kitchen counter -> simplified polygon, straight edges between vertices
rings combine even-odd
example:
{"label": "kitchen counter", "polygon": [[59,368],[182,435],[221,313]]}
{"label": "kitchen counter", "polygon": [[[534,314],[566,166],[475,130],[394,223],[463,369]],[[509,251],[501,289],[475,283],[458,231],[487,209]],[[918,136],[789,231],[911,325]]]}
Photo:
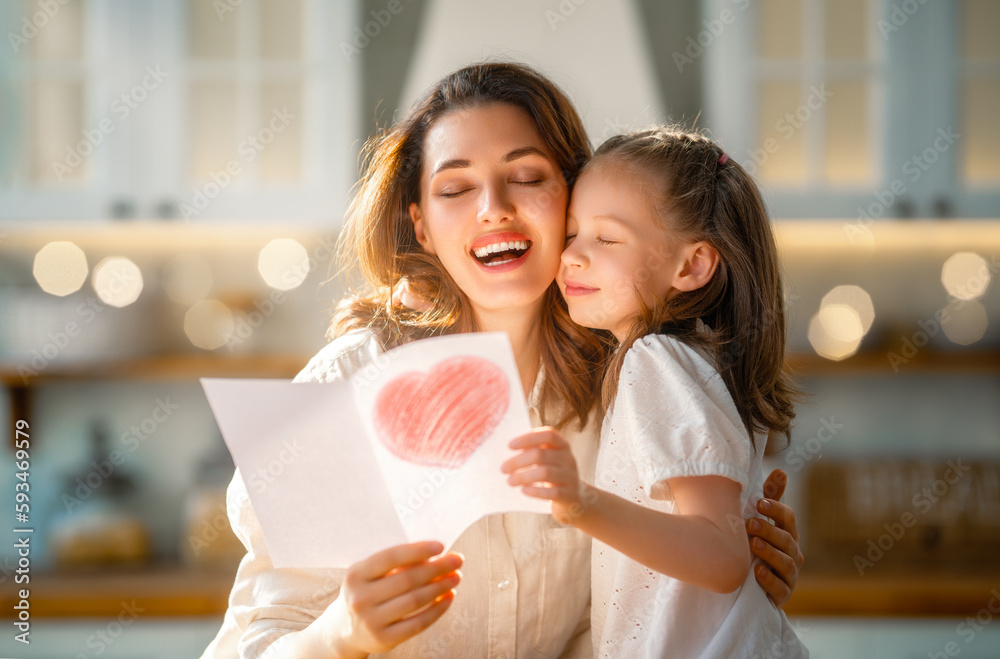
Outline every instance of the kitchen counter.
{"label": "kitchen counter", "polygon": [[[32,574],[30,608],[34,617],[115,616],[121,611],[123,604],[134,602],[146,616],[221,616],[225,610],[233,578],[232,572],[184,569],[177,566],[157,569],[84,574]],[[789,616],[959,616],[973,615],[989,603],[992,589],[1000,590],[1000,571],[991,575],[926,575],[866,576],[804,575],[793,597],[784,608]],[[6,589],[0,597],[1,610],[13,611],[15,592]]]}

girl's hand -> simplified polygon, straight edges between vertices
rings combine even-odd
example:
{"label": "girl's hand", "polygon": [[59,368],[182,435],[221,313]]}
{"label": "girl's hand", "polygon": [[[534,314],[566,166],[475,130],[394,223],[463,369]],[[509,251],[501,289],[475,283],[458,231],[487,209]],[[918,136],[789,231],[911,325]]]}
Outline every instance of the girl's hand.
{"label": "girl's hand", "polygon": [[435,558],[444,548],[441,543],[431,541],[396,546],[378,553],[350,567],[341,586],[340,597],[316,620],[326,632],[327,644],[338,657],[350,657],[385,652],[427,628],[443,615],[453,601],[460,574],[457,570],[463,562],[459,554],[451,553]]}
{"label": "girl's hand", "polygon": [[552,515],[561,523],[569,523],[584,512],[583,484],[579,476],[577,465],[568,443],[558,431],[550,427],[541,427],[511,441],[509,447],[521,453],[503,463],[500,470],[509,475],[507,482],[512,486],[520,486],[526,495],[552,501]]}
{"label": "girl's hand", "polygon": [[747,530],[750,537],[751,550],[767,565],[758,565],[755,571],[755,578],[776,605],[781,607],[789,600],[797,582],[804,558],[799,546],[799,537],[794,509],[778,501],[783,494],[787,480],[785,473],[779,469],[771,473],[763,486],[765,497],[757,502],[757,510],[774,521],[773,525],[765,520],[753,519],[747,521]]}

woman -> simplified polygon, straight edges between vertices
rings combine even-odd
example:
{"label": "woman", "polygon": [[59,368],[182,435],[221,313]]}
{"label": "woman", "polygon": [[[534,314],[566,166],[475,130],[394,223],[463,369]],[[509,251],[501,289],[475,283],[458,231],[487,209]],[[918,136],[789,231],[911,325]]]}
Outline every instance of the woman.
{"label": "woman", "polygon": [[[525,66],[500,63],[465,67],[439,82],[413,106],[405,118],[373,143],[340,239],[347,270],[361,274],[366,291],[340,307],[333,331],[338,338],[321,351],[296,379],[303,381],[339,379],[373,362],[384,349],[436,334],[466,331],[506,331],[510,337],[534,425],[557,425],[569,442],[585,477],[592,475],[599,434],[599,376],[606,345],[600,337],[573,324],[553,282],[563,249],[569,189],[590,151],[580,119],[565,95],[552,82]],[[445,556],[439,543],[425,542],[390,548],[345,570],[274,569],[238,472],[229,491],[231,522],[249,551],[239,568],[222,631],[204,656],[231,656],[238,637],[241,656],[296,657],[360,657],[393,650],[392,656],[477,657],[591,656],[589,625],[589,539],[548,516],[519,513],[491,516],[472,525]],[[776,603],[787,600],[801,562],[793,513],[775,502],[769,513],[784,529],[765,524],[757,534],[771,543],[756,551],[775,571],[757,576]],[[393,292],[403,280],[432,306],[420,312],[392,305]]]}

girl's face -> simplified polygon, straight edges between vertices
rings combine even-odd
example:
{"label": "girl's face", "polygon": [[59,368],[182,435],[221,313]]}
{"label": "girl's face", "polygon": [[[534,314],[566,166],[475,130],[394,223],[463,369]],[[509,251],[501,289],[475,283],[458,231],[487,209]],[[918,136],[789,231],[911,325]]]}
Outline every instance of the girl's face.
{"label": "girl's face", "polygon": [[671,293],[676,277],[683,271],[685,242],[670,236],[654,213],[652,198],[653,187],[631,168],[609,163],[603,166],[586,170],[575,185],[567,216],[566,245],[557,279],[573,320],[586,327],[609,330],[620,340],[624,338],[629,323],[640,311],[640,299],[649,307]]}
{"label": "girl's face", "polygon": [[527,113],[514,106],[496,104],[450,112],[436,121],[424,139],[420,202],[409,205],[418,241],[426,251],[436,255],[477,311],[512,309],[538,304],[558,271],[564,238],[568,188],[559,166]]}

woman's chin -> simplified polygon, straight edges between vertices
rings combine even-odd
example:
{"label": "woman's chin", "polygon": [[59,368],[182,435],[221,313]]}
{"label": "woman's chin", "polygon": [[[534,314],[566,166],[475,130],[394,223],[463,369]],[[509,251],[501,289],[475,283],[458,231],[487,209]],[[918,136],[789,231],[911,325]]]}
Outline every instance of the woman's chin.
{"label": "woman's chin", "polygon": [[533,313],[540,315],[548,285],[540,286],[536,280],[532,282],[512,282],[496,283],[487,286],[483,285],[476,286],[474,291],[464,288],[474,310],[478,313],[486,313],[515,312],[526,315]]}

